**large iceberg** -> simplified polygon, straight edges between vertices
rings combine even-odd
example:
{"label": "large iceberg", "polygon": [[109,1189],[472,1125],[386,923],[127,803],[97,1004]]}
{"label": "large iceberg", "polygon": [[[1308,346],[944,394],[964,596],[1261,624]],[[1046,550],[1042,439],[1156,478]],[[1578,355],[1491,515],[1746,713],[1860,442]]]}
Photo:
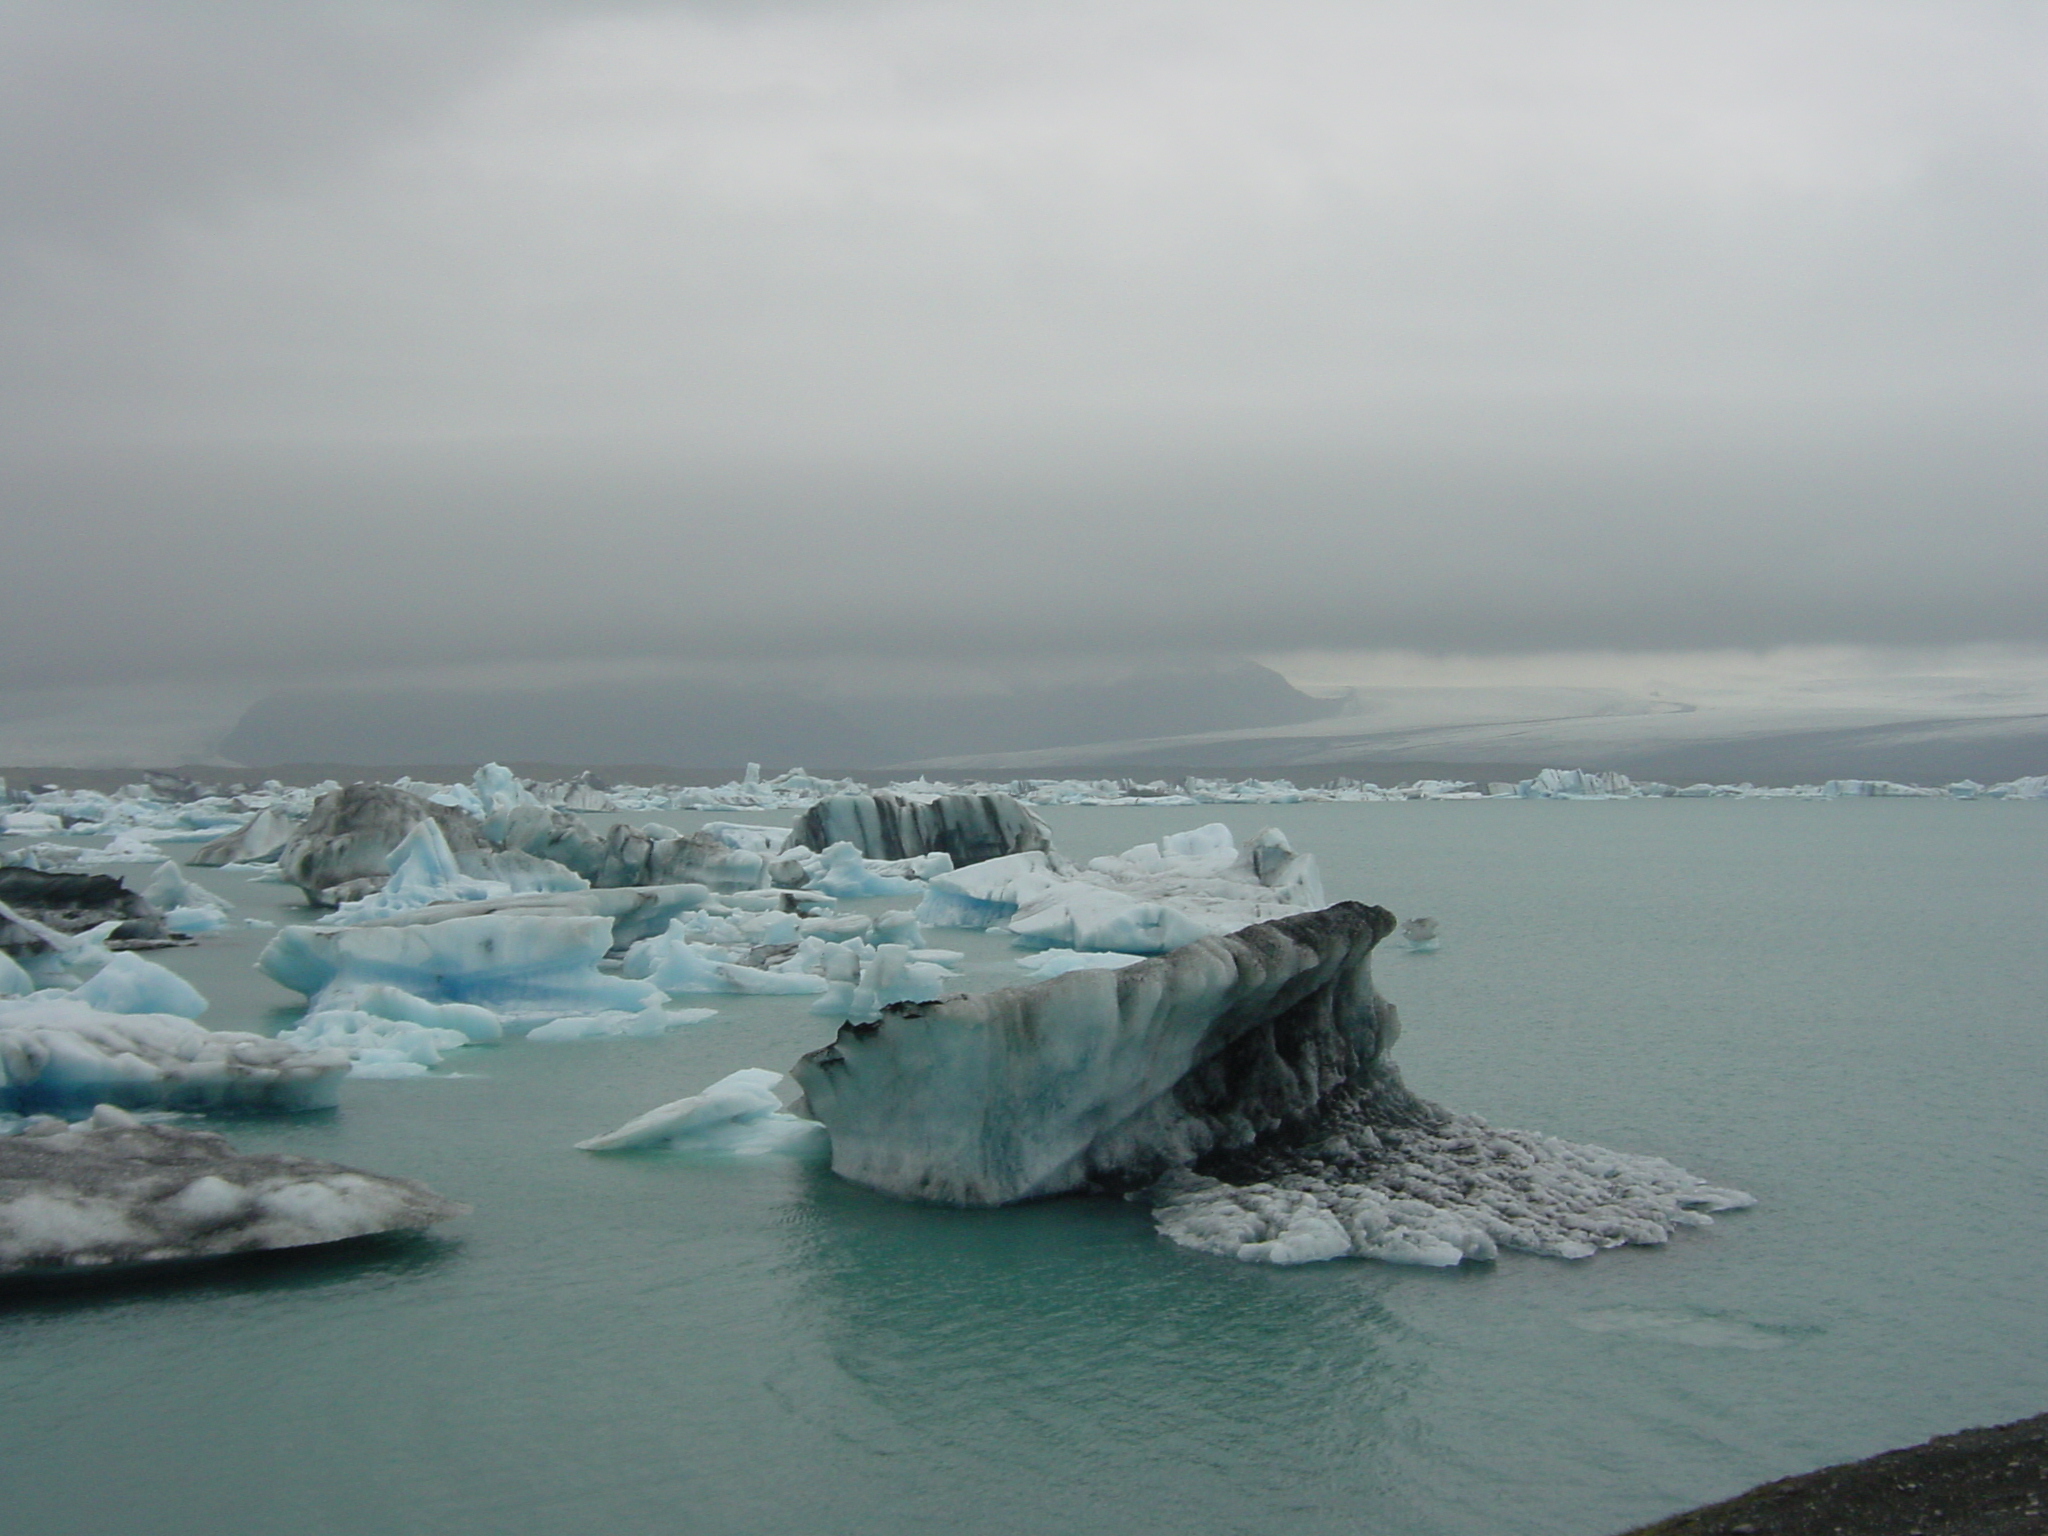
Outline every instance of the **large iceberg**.
{"label": "large iceberg", "polygon": [[96,1006],[90,998],[47,991],[0,1003],[0,1111],[23,1113],[75,1110],[103,1103],[146,1109],[299,1111],[334,1107],[349,1062],[342,1054],[243,1032],[207,1030],[186,1017],[157,1012],[123,1013]]}
{"label": "large iceberg", "polygon": [[1396,1013],[1372,987],[1369,953],[1395,926],[1386,910],[1348,902],[1206,938],[1122,969],[1074,971],[1028,987],[885,1008],[878,1023],[845,1025],[832,1045],[803,1057],[791,1074],[805,1095],[793,1108],[828,1127],[836,1173],[906,1199],[988,1206],[1070,1192],[1152,1190],[1160,1231],[1182,1245],[1253,1261],[1289,1263],[1351,1255],[1434,1265],[1494,1257],[1502,1247],[1572,1258],[1624,1243],[1653,1243],[1750,1201],[1663,1162],[1491,1127],[1418,1098],[1405,1088],[1387,1053],[1399,1033]]}
{"label": "large iceberg", "polygon": [[218,1134],[143,1123],[118,1108],[102,1105],[82,1124],[38,1117],[0,1140],[0,1274],[178,1260],[328,1243],[375,1233],[419,1229],[469,1212],[420,1184],[290,1154],[239,1154]]}
{"label": "large iceberg", "polygon": [[1027,807],[1005,793],[955,794],[909,797],[882,790],[871,794],[830,794],[807,808],[789,835],[787,847],[822,851],[837,843],[852,843],[865,858],[893,861],[934,853],[947,853],[955,866],[965,866],[1012,854],[1051,848],[1050,829]]}

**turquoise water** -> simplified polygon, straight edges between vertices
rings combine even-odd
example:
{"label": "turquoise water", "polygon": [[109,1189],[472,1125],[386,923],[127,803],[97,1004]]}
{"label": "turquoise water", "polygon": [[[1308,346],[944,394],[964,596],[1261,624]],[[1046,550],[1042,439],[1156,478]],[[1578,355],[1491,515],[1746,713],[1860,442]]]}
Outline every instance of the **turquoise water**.
{"label": "turquoise water", "polygon": [[[1568,1263],[1517,1256],[1451,1273],[1347,1262],[1282,1270],[1199,1257],[1157,1239],[1142,1208],[1108,1200],[967,1213],[897,1205],[800,1162],[587,1157],[568,1145],[743,1065],[782,1067],[829,1035],[795,999],[715,999],[720,1017],[666,1038],[459,1051],[456,1078],[350,1084],[339,1113],[226,1127],[248,1149],[284,1148],[422,1179],[477,1210],[434,1236],[193,1272],[178,1280],[6,1293],[0,1301],[0,1490],[9,1528],[42,1532],[490,1534],[1038,1532],[1597,1536],[1779,1475],[2048,1407],[2047,1295],[2036,1257],[2048,1220],[2048,806],[1864,799],[1838,802],[1504,802],[1050,812],[1060,847],[1087,856],[1221,816],[1242,836],[1270,822],[1320,857],[1330,892],[1444,920],[1442,951],[1376,960],[1407,1031],[1396,1054],[1419,1092],[1499,1122],[1666,1156],[1761,1203],[1668,1245]],[[294,997],[248,971],[258,933],[171,953],[229,1028],[289,1021]],[[203,873],[249,915],[286,916],[284,888]],[[975,943],[974,985],[1014,979],[998,942]]]}

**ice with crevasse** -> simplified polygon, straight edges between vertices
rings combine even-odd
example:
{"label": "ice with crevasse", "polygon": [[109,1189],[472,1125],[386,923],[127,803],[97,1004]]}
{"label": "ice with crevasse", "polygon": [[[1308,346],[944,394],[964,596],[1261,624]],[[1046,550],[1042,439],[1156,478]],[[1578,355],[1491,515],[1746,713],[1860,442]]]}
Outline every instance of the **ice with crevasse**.
{"label": "ice with crevasse", "polygon": [[787,1081],[782,1074],[752,1067],[732,1073],[701,1092],[648,1111],[607,1134],[576,1143],[577,1149],[595,1152],[620,1152],[663,1147],[744,1155],[797,1150],[822,1144],[824,1129],[815,1122],[785,1112],[779,1090]]}
{"label": "ice with crevasse", "polygon": [[613,944],[611,917],[489,913],[434,921],[342,927],[290,927],[280,930],[258,958],[259,968],[278,982],[309,997],[312,1011],[353,1008],[362,988],[391,986],[431,1003],[469,1003],[492,1011],[512,1027],[573,1015],[614,1011],[637,1012],[661,999],[661,990],[648,981],[607,974],[598,968]]}
{"label": "ice with crevasse", "polygon": [[333,1107],[349,1060],[337,1050],[312,1049],[250,1033],[207,1030],[189,1018],[161,1013],[118,1013],[100,1009],[78,995],[46,992],[0,1002],[0,1110],[18,1113],[75,1110],[103,1103],[139,1108],[299,1111]]}

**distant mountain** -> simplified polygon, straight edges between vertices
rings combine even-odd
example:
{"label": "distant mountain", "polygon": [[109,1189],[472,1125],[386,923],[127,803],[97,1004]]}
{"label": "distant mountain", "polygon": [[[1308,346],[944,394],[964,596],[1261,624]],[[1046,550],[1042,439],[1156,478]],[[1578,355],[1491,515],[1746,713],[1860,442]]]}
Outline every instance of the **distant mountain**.
{"label": "distant mountain", "polygon": [[461,763],[491,759],[576,765],[657,764],[703,774],[733,774],[746,761],[827,769],[882,769],[943,755],[1029,753],[1112,739],[1189,736],[1305,723],[1335,713],[1342,703],[1304,695],[1267,667],[1245,664],[1145,673],[1099,683],[1014,688],[963,695],[900,693],[877,697],[687,681],[620,681],[526,688],[454,687],[302,690],[273,694],[250,707],[219,747],[223,756],[249,766],[315,762],[332,764]]}

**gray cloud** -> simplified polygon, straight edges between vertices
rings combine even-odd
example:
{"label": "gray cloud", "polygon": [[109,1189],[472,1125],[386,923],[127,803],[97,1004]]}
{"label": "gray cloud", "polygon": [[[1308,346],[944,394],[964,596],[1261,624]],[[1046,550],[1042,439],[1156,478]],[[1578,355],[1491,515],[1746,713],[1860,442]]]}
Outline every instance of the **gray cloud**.
{"label": "gray cloud", "polygon": [[2042,368],[2048,25],[2034,8],[2004,6],[1116,4],[322,8],[18,7],[7,20],[0,377],[12,565],[0,682],[241,673],[286,676],[441,662],[936,653],[970,664],[1077,654],[1398,646],[1472,651],[2043,639]]}

